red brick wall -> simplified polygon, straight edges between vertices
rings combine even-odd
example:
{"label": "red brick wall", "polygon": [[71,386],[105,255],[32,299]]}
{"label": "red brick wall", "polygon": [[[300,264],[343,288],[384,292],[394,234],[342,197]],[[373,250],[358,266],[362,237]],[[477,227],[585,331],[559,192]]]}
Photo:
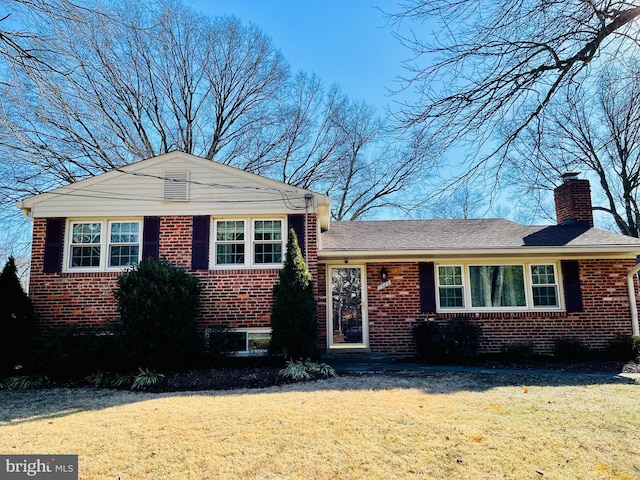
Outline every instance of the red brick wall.
{"label": "red brick wall", "polygon": [[[578,337],[591,349],[603,349],[609,340],[619,334],[631,334],[630,306],[627,292],[626,275],[635,265],[634,260],[586,260],[580,260],[580,274],[583,298],[584,312],[567,314],[562,312],[542,313],[523,312],[519,313],[496,313],[468,314],[471,320],[481,325],[483,334],[481,352],[496,353],[506,344],[533,340],[537,352],[543,354],[553,354],[554,339],[561,337]],[[371,351],[406,357],[415,353],[411,330],[415,322],[431,318],[442,321],[457,314],[420,313],[420,302],[417,263],[368,263],[367,268],[369,335]],[[319,320],[322,332],[321,345],[326,348],[326,265],[319,265],[320,276],[318,280]],[[384,265],[392,284],[379,292],[376,287],[381,283],[379,272]]]}
{"label": "red brick wall", "polygon": [[[34,305],[40,326],[45,329],[51,326],[74,324],[81,326],[105,324],[117,320],[118,316],[113,292],[117,285],[118,273],[109,272],[75,273],[43,273],[44,248],[46,219],[36,218],[34,222],[29,293]],[[269,327],[273,287],[278,280],[279,269],[238,269],[233,270],[199,271],[195,274],[202,280],[203,291],[199,316],[200,325],[203,329],[210,325],[226,323],[233,327]],[[183,268],[190,269],[191,259],[192,217],[182,216],[178,217],[160,217],[160,255]],[[316,217],[309,215],[309,269],[315,274],[317,267],[317,248]]]}
{"label": "red brick wall", "polygon": [[53,326],[71,325],[86,326],[111,322],[117,317],[115,301],[113,294],[116,285],[117,273],[43,273],[43,268],[46,219],[34,218],[30,278],[29,295],[33,302],[38,321],[43,329]]}
{"label": "red brick wall", "polygon": [[159,255],[167,259],[171,263],[187,269],[191,268],[192,240],[192,236],[193,220],[191,216],[170,216],[160,218],[160,228]]}
{"label": "red brick wall", "polygon": [[557,223],[560,224],[568,220],[573,220],[587,223],[590,227],[594,227],[593,218],[590,185],[589,181],[585,179],[570,178],[572,179],[565,179],[564,183],[554,190],[554,198],[555,202]]}

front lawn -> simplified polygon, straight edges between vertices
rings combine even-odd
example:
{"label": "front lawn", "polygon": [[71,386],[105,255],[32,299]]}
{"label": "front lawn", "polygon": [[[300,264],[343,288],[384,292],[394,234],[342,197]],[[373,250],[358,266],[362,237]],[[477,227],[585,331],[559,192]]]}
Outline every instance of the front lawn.
{"label": "front lawn", "polygon": [[0,453],[79,454],[80,479],[177,479],[252,478],[357,479],[365,478],[492,479],[631,479],[640,478],[640,407],[640,386],[627,380],[571,375],[513,375],[433,372],[393,374],[367,374],[256,390],[214,391],[157,394],[95,389],[62,389],[19,391],[0,390]]}

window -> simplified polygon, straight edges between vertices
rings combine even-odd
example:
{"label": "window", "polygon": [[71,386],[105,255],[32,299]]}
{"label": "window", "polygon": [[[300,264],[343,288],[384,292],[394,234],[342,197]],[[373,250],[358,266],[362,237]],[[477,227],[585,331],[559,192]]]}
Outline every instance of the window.
{"label": "window", "polygon": [[282,220],[256,220],[254,223],[254,263],[259,264],[277,264],[282,263],[283,243],[282,224]]}
{"label": "window", "polygon": [[439,265],[437,270],[438,308],[443,310],[454,309],[482,310],[487,309],[501,310],[548,309],[560,309],[559,292],[555,263],[547,264]]}
{"label": "window", "polygon": [[526,307],[523,267],[522,265],[495,265],[493,266],[470,266],[469,271],[471,298],[471,307]]}
{"label": "window", "polygon": [[244,221],[239,220],[216,221],[216,251],[215,256],[217,265],[241,265],[245,263],[245,240]]}
{"label": "window", "polygon": [[67,265],[70,270],[81,269],[103,270],[110,269],[121,269],[135,265],[140,260],[141,246],[141,222],[128,220],[126,221],[109,221],[71,222]]}
{"label": "window", "polygon": [[93,222],[91,223],[73,223],[71,229],[72,233],[71,238],[71,256],[70,267],[99,267],[101,255],[101,235],[102,223]]}
{"label": "window", "polygon": [[439,297],[441,307],[447,308],[464,307],[463,295],[462,266],[438,266],[438,273]]}
{"label": "window", "polygon": [[[225,336],[224,344],[229,352],[239,356],[262,355],[266,354],[271,338],[271,329],[238,329],[216,334],[221,334]],[[213,329],[207,329],[204,334],[208,338],[216,331]]]}
{"label": "window", "polygon": [[215,265],[220,267],[257,266],[265,266],[282,265],[284,255],[285,229],[284,231],[285,221],[280,219],[221,219],[215,221],[214,245],[213,250]]}
{"label": "window", "polygon": [[555,307],[559,305],[558,300],[558,288],[553,264],[546,265],[532,265],[531,269],[533,300],[534,306],[539,307]]}
{"label": "window", "polygon": [[109,262],[109,267],[127,267],[135,265],[139,261],[140,255],[140,226],[139,222],[111,222],[110,227]]}

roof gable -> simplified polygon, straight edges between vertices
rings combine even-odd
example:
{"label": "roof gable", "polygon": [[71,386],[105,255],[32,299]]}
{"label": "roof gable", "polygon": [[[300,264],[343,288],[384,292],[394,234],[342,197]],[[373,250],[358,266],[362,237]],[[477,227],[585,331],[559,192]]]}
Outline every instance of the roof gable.
{"label": "roof gable", "polygon": [[[72,184],[18,202],[18,206],[34,217],[51,217],[133,215],[231,215],[304,213],[306,203],[305,197],[312,197],[309,213],[318,213],[321,218],[321,223],[328,224],[330,209],[329,197],[212,161],[181,152],[172,152],[145,160]],[[183,181],[186,174],[187,192],[175,188],[169,189],[175,196],[167,197],[166,177],[171,177],[173,181]]]}

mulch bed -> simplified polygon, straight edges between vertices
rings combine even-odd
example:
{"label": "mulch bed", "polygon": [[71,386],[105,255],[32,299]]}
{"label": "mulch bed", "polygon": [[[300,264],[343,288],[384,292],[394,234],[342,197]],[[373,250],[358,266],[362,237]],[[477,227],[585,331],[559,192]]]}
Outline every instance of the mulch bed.
{"label": "mulch bed", "polygon": [[293,383],[291,379],[284,377],[278,373],[280,368],[269,366],[254,366],[252,367],[224,367],[206,370],[193,370],[168,374],[154,387],[149,391],[186,391],[219,390],[252,389],[268,387]]}
{"label": "mulch bed", "polygon": [[[253,365],[237,365],[201,370],[193,370],[165,373],[158,383],[143,390],[149,392],[168,392],[218,390],[257,389],[294,383],[296,381],[278,374],[282,366],[268,365],[262,365],[254,363]],[[485,359],[478,360],[469,366],[480,367],[487,369],[547,370],[552,371],[575,372],[640,373],[640,364],[632,362],[623,362],[599,360],[569,362],[538,360],[525,363]],[[83,378],[65,379],[57,378],[47,383],[46,387],[66,387],[71,388],[86,387],[91,385]],[[342,376],[346,376],[352,373],[337,371]],[[380,374],[379,365],[374,365]],[[394,376],[402,372],[394,371]],[[131,386],[123,386],[124,390]],[[399,361],[396,365],[402,365]]]}

